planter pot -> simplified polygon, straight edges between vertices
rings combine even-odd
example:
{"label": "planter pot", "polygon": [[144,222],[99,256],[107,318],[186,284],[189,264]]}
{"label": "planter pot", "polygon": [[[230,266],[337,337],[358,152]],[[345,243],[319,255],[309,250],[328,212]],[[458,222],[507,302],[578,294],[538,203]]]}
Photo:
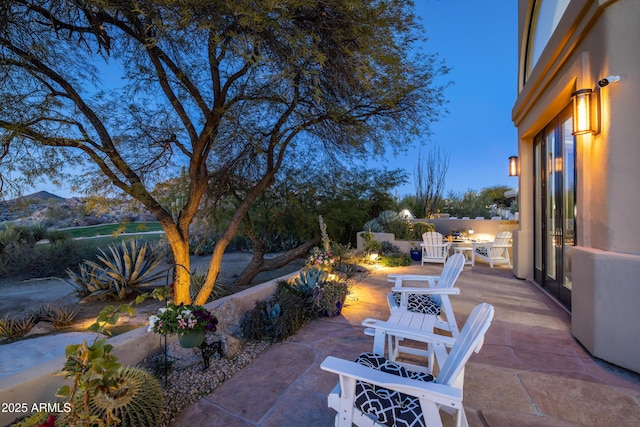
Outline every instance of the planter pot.
{"label": "planter pot", "polygon": [[178,341],[183,348],[192,348],[201,345],[204,340],[205,336],[204,331],[193,331],[180,335],[179,336]]}
{"label": "planter pot", "polygon": [[344,304],[344,301],[338,301],[336,304],[336,310],[335,310],[332,312],[325,311],[324,314],[325,317],[332,317],[340,315],[342,308]]}
{"label": "planter pot", "polygon": [[419,250],[412,250],[414,249],[410,250],[410,256],[413,261],[420,261],[421,257],[421,251]]}

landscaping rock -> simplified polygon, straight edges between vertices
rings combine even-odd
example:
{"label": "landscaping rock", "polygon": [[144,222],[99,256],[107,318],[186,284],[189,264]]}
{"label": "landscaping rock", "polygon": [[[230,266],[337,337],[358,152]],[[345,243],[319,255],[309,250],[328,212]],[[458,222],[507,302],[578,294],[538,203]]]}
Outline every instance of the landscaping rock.
{"label": "landscaping rock", "polygon": [[224,302],[221,306],[217,307],[213,311],[218,320],[217,331],[224,335],[240,336],[240,327],[244,313],[234,301],[229,300]]}
{"label": "landscaping rock", "polygon": [[236,356],[242,349],[243,345],[242,341],[234,337],[229,335],[225,335],[222,340],[223,356],[227,358],[232,358]]}
{"label": "landscaping rock", "polygon": [[50,322],[44,321],[40,321],[28,332],[23,337],[27,337],[35,335],[48,334],[56,330],[55,326]]}

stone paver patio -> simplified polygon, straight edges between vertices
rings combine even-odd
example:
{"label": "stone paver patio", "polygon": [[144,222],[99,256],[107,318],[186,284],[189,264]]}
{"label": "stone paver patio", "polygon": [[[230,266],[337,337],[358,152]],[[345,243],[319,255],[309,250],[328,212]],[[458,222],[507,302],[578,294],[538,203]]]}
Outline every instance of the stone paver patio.
{"label": "stone paver patio", "polygon": [[[640,375],[622,370],[592,358],[570,334],[570,315],[533,284],[515,278],[507,267],[493,269],[481,264],[466,267],[457,282],[462,294],[451,298],[460,329],[474,306],[481,302],[490,302],[496,309],[494,320],[485,338],[484,348],[470,359],[465,372],[464,406],[471,426],[597,426],[634,427],[640,425]],[[361,321],[368,317],[386,319],[389,314],[385,296],[390,287],[385,275],[393,273],[438,274],[442,266],[413,265],[409,267],[378,269],[355,283],[341,316],[314,321],[288,340],[274,345],[211,394],[191,406],[175,419],[173,426],[262,426],[267,427],[332,426],[335,412],[326,406],[326,396],[337,381],[337,376],[320,370],[319,364],[329,355],[353,360],[360,352],[371,350],[373,338],[364,335]]]}

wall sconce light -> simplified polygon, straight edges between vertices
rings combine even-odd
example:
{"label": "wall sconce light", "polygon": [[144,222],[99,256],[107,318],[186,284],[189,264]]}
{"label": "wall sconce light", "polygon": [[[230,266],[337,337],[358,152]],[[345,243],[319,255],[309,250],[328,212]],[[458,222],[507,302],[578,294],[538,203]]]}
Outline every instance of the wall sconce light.
{"label": "wall sconce light", "polygon": [[591,89],[581,89],[572,93],[571,96],[573,100],[573,135],[578,135],[597,132],[593,125],[593,119],[594,117],[593,110],[596,106],[592,98],[594,97],[594,91]]}
{"label": "wall sconce light", "polygon": [[468,231],[468,235],[472,235],[474,234],[474,230],[471,228],[469,228]]}
{"label": "wall sconce light", "polygon": [[518,176],[519,171],[519,167],[518,156],[512,156],[510,157],[509,158],[509,176]]}

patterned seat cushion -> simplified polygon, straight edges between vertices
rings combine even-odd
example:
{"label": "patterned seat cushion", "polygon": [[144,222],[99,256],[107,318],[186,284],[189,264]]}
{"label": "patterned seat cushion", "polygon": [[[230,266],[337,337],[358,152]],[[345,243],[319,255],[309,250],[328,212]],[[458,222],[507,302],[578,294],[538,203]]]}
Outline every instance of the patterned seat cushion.
{"label": "patterned seat cushion", "polygon": [[[419,402],[417,398],[360,381],[356,381],[356,388],[355,407],[377,422],[390,427],[425,427]],[[404,377],[428,382],[433,381],[434,377],[428,374],[409,371],[401,366],[373,353],[362,353],[356,360],[356,362],[368,367],[384,372]]]}
{"label": "patterned seat cushion", "polygon": [[[408,301],[407,310],[427,314],[439,315],[441,311],[441,299],[437,296],[412,294],[408,294]],[[393,292],[393,296],[394,300],[399,307],[400,304],[401,296],[401,292]]]}
{"label": "patterned seat cushion", "polygon": [[488,248],[483,246],[481,246],[476,248],[475,249],[476,253],[477,253],[483,256],[488,257],[489,255]]}

